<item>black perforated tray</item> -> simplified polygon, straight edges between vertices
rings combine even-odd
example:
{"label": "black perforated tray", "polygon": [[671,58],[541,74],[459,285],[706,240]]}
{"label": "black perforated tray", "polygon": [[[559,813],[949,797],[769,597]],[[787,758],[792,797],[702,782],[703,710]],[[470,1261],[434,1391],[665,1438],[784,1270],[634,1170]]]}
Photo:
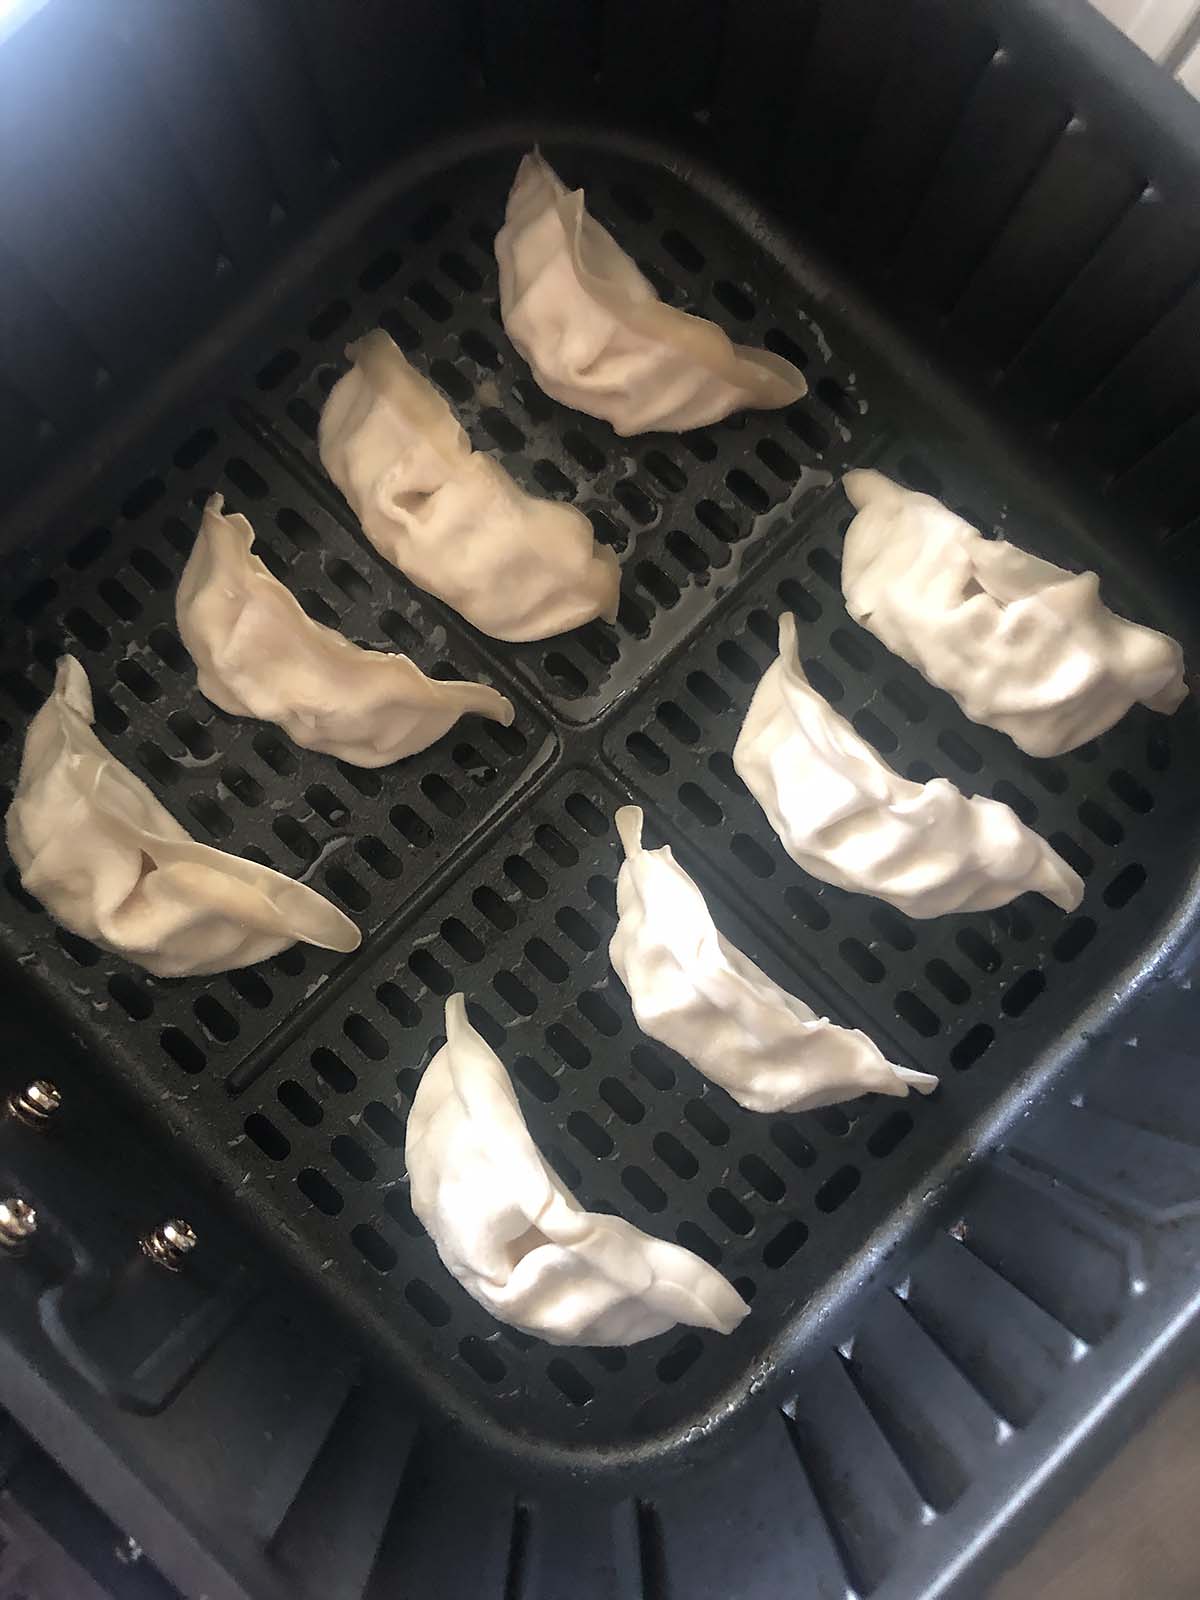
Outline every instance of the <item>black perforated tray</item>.
{"label": "black perforated tray", "polygon": [[[351,1314],[439,1408],[541,1463],[681,1454],[782,1391],[832,1306],[938,1218],[948,1186],[1018,1116],[1076,1045],[1090,1007],[1113,1012],[1136,984],[1131,960],[1158,947],[1198,853],[1188,782],[1198,748],[1194,702],[1169,721],[1136,710],[1105,738],[1058,761],[1035,762],[963,716],[846,617],[838,582],[844,467],[871,460],[1056,559],[1094,565],[1098,554],[1035,498],[1007,506],[1004,481],[944,417],[891,380],[850,316],[747,206],[699,173],[671,173],[642,148],[598,141],[546,148],[667,298],[803,365],[811,395],[786,412],[748,416],[683,436],[617,440],[604,425],[560,408],[537,391],[500,330],[491,246],[520,145],[425,156],[423,175],[400,175],[352,239],[339,238],[296,306],[272,309],[227,365],[246,374],[194,415],[148,476],[25,564],[0,670],[3,782],[14,783],[23,732],[64,647],[78,653],[95,685],[99,734],[198,836],[308,879],[357,919],[365,944],[349,959],[297,947],[257,969],[198,981],[155,981],[56,928],[7,871],[2,952],[97,1058],[192,1147],[278,1249]],[[420,1071],[440,1042],[442,999],[458,987],[513,1073],[534,1136],[581,1200],[698,1250],[753,1300],[753,1313],[730,1339],[684,1330],[626,1351],[556,1351],[497,1325],[448,1278],[408,1207],[403,1124]],[[315,460],[315,422],[348,340],[379,322],[444,390],[473,436],[530,488],[577,502],[624,563],[619,619],[540,644],[497,646],[410,586],[371,551]],[[1085,904],[1070,918],[1031,896],[999,912],[916,924],[875,901],[823,887],[787,860],[728,759],[753,686],[774,654],[780,610],[796,612],[811,680],[895,766],[916,778],[939,774],[1009,802],[1086,876]],[[942,1076],[929,1100],[873,1098],[799,1117],[754,1117],[638,1032],[607,959],[619,852],[610,816],[631,795],[705,889],[720,927],[769,971],[841,1022],[866,1028],[889,1055]],[[314,615],[364,644],[409,651],[425,670],[487,678],[516,701],[514,727],[467,720],[432,749],[390,770],[364,773],[295,748],[271,728],[227,717],[203,701],[173,627],[173,592],[205,497],[217,488],[256,525],[259,551]],[[1168,597],[1106,559],[1108,599],[1141,620],[1177,628]]]}

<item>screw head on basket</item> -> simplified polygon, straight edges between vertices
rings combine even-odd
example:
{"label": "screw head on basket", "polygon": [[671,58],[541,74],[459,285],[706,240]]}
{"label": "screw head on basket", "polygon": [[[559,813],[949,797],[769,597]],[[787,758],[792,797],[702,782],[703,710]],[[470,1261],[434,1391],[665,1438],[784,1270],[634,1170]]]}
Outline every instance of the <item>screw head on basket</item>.
{"label": "screw head on basket", "polygon": [[197,1236],[189,1224],[183,1219],[175,1218],[162,1223],[140,1241],[141,1250],[152,1261],[170,1271],[179,1271],[187,1257],[195,1248],[198,1242]]}
{"label": "screw head on basket", "polygon": [[62,1098],[61,1093],[53,1083],[47,1080],[37,1079],[10,1095],[4,1105],[8,1114],[26,1126],[37,1131],[43,1131],[51,1122],[61,1106]]}
{"label": "screw head on basket", "polygon": [[37,1214],[33,1207],[18,1197],[0,1198],[0,1249],[11,1251],[20,1250],[37,1232]]}
{"label": "screw head on basket", "polygon": [[113,1553],[117,1561],[124,1565],[131,1566],[139,1564],[143,1559],[144,1551],[139,1542],[130,1535],[126,1535],[119,1539],[114,1549]]}

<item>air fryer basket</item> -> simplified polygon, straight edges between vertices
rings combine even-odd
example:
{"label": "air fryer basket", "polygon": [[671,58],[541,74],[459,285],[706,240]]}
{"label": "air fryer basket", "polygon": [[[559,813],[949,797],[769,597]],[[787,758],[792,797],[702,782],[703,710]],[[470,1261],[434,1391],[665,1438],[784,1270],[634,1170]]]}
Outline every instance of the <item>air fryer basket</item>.
{"label": "air fryer basket", "polygon": [[[1163,143],[1162,177],[1091,125],[1131,112],[1095,68],[1092,98],[1056,80],[1046,8],[854,5],[737,7],[659,95],[660,127],[637,133],[629,103],[651,86],[622,5],[607,6],[600,39],[556,30],[531,62],[509,55],[499,10],[480,10],[483,74],[502,91],[511,72],[522,119],[484,100],[465,129],[390,132],[404,156],[275,268],[258,244],[259,284],[110,436],[111,468],[79,455],[56,489],[31,454],[13,458],[10,539],[11,614],[0,661],[0,780],[12,790],[25,726],[68,647],[90,672],[100,735],[199,837],[306,878],[356,918],[365,944],[348,958],[297,947],[259,968],[202,980],[156,981],[57,928],[7,869],[0,939],[8,988],[194,1163],[268,1251],[344,1315],[380,1383],[399,1382],[422,1429],[453,1423],[513,1476],[499,1521],[510,1576],[558,1523],[528,1518],[586,1482],[600,1507],[634,1487],[645,1590],[718,1594],[722,1563],[672,1501],[672,1473],[694,1484],[749,1450],[756,1483],[788,1473],[820,1509],[828,1584],[870,1593],[916,1560],[907,1542],[940,1518],[994,1515],[1011,1486],[997,1449],[1035,1475],[1053,1447],[1045,1410],[1081,1364],[1117,1383],[1093,1352],[1126,1326],[1128,1373],[1148,1318],[1164,1340],[1185,1248],[1158,1240],[1195,1210],[1185,1063],[1162,1050],[1184,1024],[1197,834],[1195,701],[1168,720],[1137,709],[1094,745],[1040,762],[965,717],[846,617],[838,578],[846,466],[870,462],[1067,566],[1098,566],[1115,609],[1198,643],[1190,534],[1196,480],[1180,293],[1191,160]],[[697,1250],[752,1299],[752,1315],[729,1339],[685,1329],[626,1351],[555,1350],[497,1325],[448,1278],[407,1203],[403,1122],[453,989],[511,1069],[534,1136],[579,1198]],[[315,457],[315,422],[351,338],[379,323],[441,388],[473,437],[531,490],[576,502],[623,562],[619,617],[537,645],[498,646],[408,584],[370,549]],[[811,880],[787,858],[732,770],[729,752],[785,610],[795,613],[811,680],[895,767],[1005,800],[1079,869],[1088,893],[1071,917],[1030,896],[996,913],[919,922]],[[543,397],[499,328],[492,243],[517,157],[536,140],[667,298],[801,364],[811,392],[797,405],[686,434],[628,439]],[[782,982],[942,1083],[930,1099],[873,1097],[799,1117],[753,1117],[640,1032],[606,958],[619,853],[611,813],[632,796],[704,888],[721,929]],[[259,551],[313,615],[366,644],[409,652],[425,670],[493,681],[518,707],[512,729],[469,719],[429,751],[382,773],[343,767],[206,703],[173,627],[173,592],[204,500],[215,489],[255,524]],[[370,47],[381,17],[341,26],[311,4],[300,47],[336,157],[270,148],[267,171],[303,160],[336,192],[383,128]],[[43,453],[85,426],[89,396],[62,410],[57,372],[29,390],[37,342],[13,325],[12,415]],[[548,61],[596,48],[610,107],[565,119]],[[674,35],[667,5],[640,19],[647,58]],[[249,6],[221,23],[241,44],[271,13]],[[34,215],[25,252],[40,267],[51,235]],[[137,312],[108,289],[106,334]],[[246,226],[244,193],[211,232]],[[219,253],[217,281],[256,266]],[[794,84],[773,57],[787,44],[801,67]],[[287,227],[287,195],[268,203],[269,227]],[[123,382],[114,344],[99,389]],[[297,208],[322,209],[292,172]]]}

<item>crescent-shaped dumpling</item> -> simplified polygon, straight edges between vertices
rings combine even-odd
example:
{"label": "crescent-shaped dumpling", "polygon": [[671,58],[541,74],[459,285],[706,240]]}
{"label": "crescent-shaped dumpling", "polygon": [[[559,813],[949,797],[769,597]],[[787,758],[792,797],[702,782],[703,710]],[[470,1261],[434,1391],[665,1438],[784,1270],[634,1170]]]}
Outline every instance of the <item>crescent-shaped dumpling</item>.
{"label": "crescent-shaped dumpling", "polygon": [[497,691],[480,683],[431,680],[406,656],[362,649],[308,616],[296,600],[252,552],[254,532],[244,516],[224,513],[221,495],[210,498],[176,595],[176,617],[180,636],[196,664],[200,691],[227,713],[273,722],[296,743],[359,767],[378,767],[425,749],[446,733],[462,715],[474,712],[509,726],[514,716],[512,704]]}
{"label": "crescent-shaped dumpling", "polygon": [[1029,755],[1048,757],[1071,750],[1113,727],[1138,700],[1156,712],[1174,712],[1186,697],[1181,647],[1169,636],[1117,616],[1101,601],[1095,572],[1072,573],[1002,540],[989,540],[932,496],[904,488],[871,468],[847,472],[842,483],[857,512],[846,534],[842,567],[843,590],[849,614],[933,684],[952,695],[969,719],[1002,731]]}
{"label": "crescent-shaped dumpling", "polygon": [[16,793],[6,819],[8,845],[25,889],[68,929],[164,978],[220,972],[265,960],[300,940],[342,953],[356,949],[361,938],[354,924],[319,893],[269,868],[193,841],[142,781],[104,750],[92,729],[93,704],[87,675],[77,659],[66,655],[59,661],[54,691],[32,721],[27,734]]}
{"label": "crescent-shaped dumpling", "polygon": [[530,1134],[503,1063],[468,1022],[463,995],[452,995],[446,1005],[446,1043],[423,1072],[408,1119],[405,1151],[413,1210],[431,1236],[445,1267],[492,1316],[552,1344],[600,1346],[631,1344],[657,1335],[680,1323],[731,1333],[750,1309],[722,1275],[689,1250],[646,1234],[618,1217],[584,1211],[542,1158]]}
{"label": "crescent-shaped dumpling", "polygon": [[842,888],[877,896],[916,919],[1000,907],[1027,891],[1038,891],[1064,910],[1076,909],[1084,889],[1078,874],[1005,804],[986,797],[966,797],[944,777],[920,784],[899,776],[809,684],[798,661],[794,618],[786,614],[780,618],[780,656],[766,671],[753,697],[734,750],[734,767],[763,809],[790,856],[811,875]]}
{"label": "crescent-shaped dumpling", "polygon": [[846,1100],[868,1092],[904,1096],[911,1087],[928,1094],[937,1085],[937,1077],[890,1063],[865,1033],[832,1024],[778,985],[718,932],[699,888],[675,860],[669,847],[649,850],[642,845],[642,811],[625,806],[615,816],[626,855],[617,880],[618,926],[610,944],[610,960],[630,995],[635,1016],[642,1031],[677,1052],[748,1110],[767,1113],[798,1112]]}
{"label": "crescent-shaped dumpling", "polygon": [[346,348],[354,367],[334,385],[320,417],[318,440],[321,461],[378,551],[418,586],[439,597],[487,635],[509,642],[536,640],[559,634],[596,618],[615,619],[619,595],[619,566],[612,550],[596,545],[590,521],[575,507],[528,495],[491,456],[475,451],[444,398],[408,362],[385,330],[376,329]]}
{"label": "crescent-shaped dumpling", "polygon": [[623,437],[652,430],[683,431],[709,424],[740,410],[782,408],[803,396],[808,388],[801,372],[778,354],[734,344],[716,324],[665,304],[628,254],[585,208],[583,190],[570,192],[536,149],[521,160],[508,200],[506,220],[495,241],[503,327],[546,394],[572,408],[609,422]]}

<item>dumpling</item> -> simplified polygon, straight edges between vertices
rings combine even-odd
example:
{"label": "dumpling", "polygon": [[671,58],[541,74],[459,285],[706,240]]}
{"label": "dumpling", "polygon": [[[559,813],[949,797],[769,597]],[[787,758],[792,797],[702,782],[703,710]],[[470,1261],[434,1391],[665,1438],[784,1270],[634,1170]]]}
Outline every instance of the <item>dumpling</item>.
{"label": "dumpling", "polygon": [[1181,647],[1167,635],[1120,618],[1102,603],[1095,572],[1072,573],[1003,541],[987,539],[933,497],[904,488],[872,469],[847,472],[842,483],[857,512],[845,537],[841,582],[849,614],[936,686],[949,692],[971,720],[1003,731],[1028,755],[1047,757],[1068,751],[1113,727],[1137,700],[1156,712],[1174,712],[1186,697]]}
{"label": "dumpling", "polygon": [[657,1335],[680,1323],[731,1333],[750,1309],[723,1276],[690,1251],[648,1235],[619,1218],[585,1212],[557,1178],[535,1147],[503,1063],[468,1022],[463,995],[455,994],[446,1005],[446,1042],[423,1073],[408,1119],[405,1151],[413,1210],[428,1231],[447,1270],[496,1318],[555,1345],[628,1345]]}
{"label": "dumpling", "polygon": [[299,940],[344,953],[359,947],[360,934],[352,922],[317,892],[273,870],[194,841],[133,773],[108,754],[92,731],[93,703],[87,675],[77,659],[65,655],[58,664],[54,692],[34,718],[27,733],[17,789],[6,819],[8,845],[24,886],[65,928],[163,977],[202,975],[246,966],[273,956]]}
{"label": "dumpling", "polygon": [[767,1113],[798,1112],[850,1099],[868,1091],[904,1097],[911,1087],[928,1094],[937,1085],[937,1077],[890,1063],[863,1032],[836,1026],[780,987],[718,933],[699,888],[674,859],[669,846],[652,851],[642,847],[642,811],[626,806],[615,814],[626,857],[617,879],[618,926],[610,944],[610,960],[630,995],[636,1020],[646,1034],[679,1053],[748,1110]]}
{"label": "dumpling", "polygon": [[354,367],[334,385],[321,415],[318,438],[321,461],[359,519],[370,542],[414,583],[443,600],[488,636],[511,642],[535,640],[558,634],[598,617],[613,621],[619,600],[619,567],[613,551],[596,545],[590,521],[574,507],[529,495],[488,455],[475,451],[444,398],[409,363],[386,331],[376,329],[346,348]]}
{"label": "dumpling", "polygon": [[506,220],[495,240],[503,326],[542,389],[564,405],[609,422],[623,437],[652,430],[681,431],[707,425],[742,409],[773,409],[789,405],[807,392],[802,372],[777,354],[736,345],[713,323],[665,304],[632,260],[585,208],[583,190],[569,191],[536,149],[521,160],[507,203]]}
{"label": "dumpling", "polygon": [[181,639],[197,665],[199,689],[225,712],[276,723],[298,744],[360,767],[380,767],[424,749],[438,739],[464,714],[476,712],[508,726],[515,717],[511,703],[494,689],[478,683],[429,680],[407,657],[362,649],[307,616],[293,596],[252,553],[253,529],[242,515],[224,515],[221,495],[211,496],[177,593],[176,616]]}
{"label": "dumpling", "polygon": [[1082,900],[1083,882],[1070,866],[1003,803],[984,797],[967,798],[944,777],[920,784],[902,778],[809,686],[798,660],[794,618],[786,614],[779,619],[780,657],[766,672],[753,697],[734,750],[734,768],[760,804],[790,856],[808,872],[838,887],[877,896],[915,919],[1000,907],[1026,891],[1038,891],[1064,910],[1074,910]]}

